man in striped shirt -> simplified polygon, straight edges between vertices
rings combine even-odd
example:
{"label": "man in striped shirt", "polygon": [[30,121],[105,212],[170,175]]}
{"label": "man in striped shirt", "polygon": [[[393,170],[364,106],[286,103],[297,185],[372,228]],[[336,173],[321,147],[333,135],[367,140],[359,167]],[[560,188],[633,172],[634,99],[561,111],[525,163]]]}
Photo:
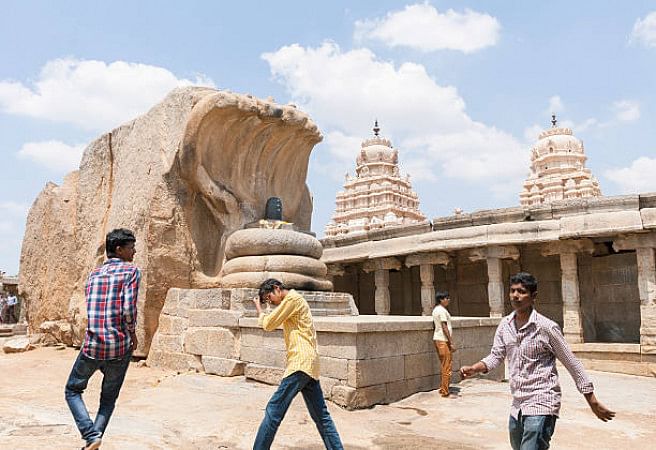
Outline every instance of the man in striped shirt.
{"label": "man in striped shirt", "polygon": [[[115,229],[106,235],[106,251],[108,259],[103,265],[93,270],[89,276],[86,285],[86,301],[88,320],[83,346],[74,364],[65,388],[65,397],[81,435],[86,442],[85,450],[93,450],[100,447],[102,437],[114,409],[129,363],[132,352],[138,344],[135,332],[137,312],[136,308],[140,274],[139,268],[132,264],[135,253],[136,238],[129,229]],[[90,378],[98,369],[102,372],[103,378],[99,409],[93,422],[90,417],[82,397]]]}
{"label": "man in striped shirt", "polygon": [[580,362],[568,347],[558,325],[535,310],[534,305],[537,294],[537,280],[530,273],[518,273],[510,278],[510,300],[514,310],[511,314],[503,318],[496,331],[493,346],[490,354],[472,366],[462,366],[460,371],[463,378],[493,370],[507,358],[510,375],[510,386],[513,399],[509,421],[509,436],[513,450],[537,450],[548,449],[560,408],[561,393],[556,366],[556,358],[562,363],[571,375],[580,393],[584,395],[591,409],[598,418],[605,422],[612,419],[615,414],[599,403],[594,394],[593,386]]}
{"label": "man in striped shirt", "polygon": [[[259,428],[254,445],[254,450],[268,450],[271,446],[278,428],[293,399],[300,392],[327,450],[343,450],[340,438],[327,408],[319,381],[320,376],[316,334],[309,306],[304,298],[296,291],[287,289],[281,282],[275,279],[268,279],[262,283],[259,289],[259,296],[253,299],[259,318],[258,323],[266,331],[273,331],[282,324],[285,344],[287,351],[287,364],[281,383],[267,405],[265,411],[265,416]],[[260,303],[268,302],[278,307],[271,313],[264,315]]]}

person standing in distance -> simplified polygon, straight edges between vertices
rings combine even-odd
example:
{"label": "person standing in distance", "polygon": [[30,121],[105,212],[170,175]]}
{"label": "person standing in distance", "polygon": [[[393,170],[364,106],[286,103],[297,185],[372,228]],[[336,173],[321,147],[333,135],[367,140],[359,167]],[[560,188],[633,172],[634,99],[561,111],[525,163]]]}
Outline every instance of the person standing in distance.
{"label": "person standing in distance", "polygon": [[447,309],[446,309],[450,302],[450,298],[448,292],[436,292],[435,297],[436,305],[432,313],[435,329],[433,337],[434,344],[441,364],[441,382],[439,392],[442,397],[449,397],[449,388],[452,372],[452,353],[456,350],[453,343],[452,334],[451,316]]}
{"label": "person standing in distance", "polygon": [[510,387],[513,400],[509,420],[509,438],[513,450],[548,450],[560,409],[561,393],[556,366],[556,358],[562,363],[571,375],[580,393],[584,395],[591,409],[598,418],[606,423],[616,415],[596,399],[593,386],[582,365],[569,348],[558,325],[536,311],[534,306],[537,295],[537,280],[530,273],[520,272],[510,278],[510,300],[514,311],[502,319],[496,331],[491,353],[474,365],[461,367],[460,372],[463,378],[493,370],[506,359],[509,366]]}
{"label": "person standing in distance", "polygon": [[[270,449],[278,429],[293,399],[300,392],[327,450],[343,450],[342,442],[327,408],[319,380],[320,376],[316,334],[310,309],[305,299],[297,291],[288,289],[277,279],[267,279],[259,286],[259,296],[253,299],[259,318],[258,323],[266,331],[272,331],[282,324],[287,355],[286,368],[280,385],[266,406],[264,419],[260,425],[253,447],[254,450],[266,450]],[[261,306],[266,301],[278,307],[271,313],[265,316]]]}
{"label": "person standing in distance", "polygon": [[[65,397],[80,433],[86,444],[84,450],[94,450],[100,447],[104,433],[114,409],[132,354],[138,343],[135,331],[137,312],[137,300],[139,284],[141,276],[138,268],[132,263],[135,253],[136,239],[132,231],[125,229],[114,229],[106,235],[106,249],[107,259],[103,265],[93,270],[88,277],[85,290],[88,320],[83,346],[73,366],[65,388]],[[99,409],[93,422],[90,417],[82,397],[90,378],[98,369],[103,375]]]}

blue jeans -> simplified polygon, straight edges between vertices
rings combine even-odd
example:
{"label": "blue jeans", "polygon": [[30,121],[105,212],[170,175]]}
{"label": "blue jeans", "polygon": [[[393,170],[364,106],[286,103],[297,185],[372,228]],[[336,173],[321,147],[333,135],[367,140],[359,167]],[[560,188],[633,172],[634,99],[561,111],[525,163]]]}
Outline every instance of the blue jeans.
{"label": "blue jeans", "polygon": [[513,450],[545,450],[549,448],[550,444],[550,440],[554,432],[557,417],[554,415],[541,415],[523,416],[520,411],[516,420],[511,414],[509,421],[509,432],[511,444]]}
{"label": "blue jeans", "polygon": [[327,408],[319,382],[302,371],[297,371],[282,380],[277,390],[272,397],[266,407],[265,416],[259,428],[253,448],[255,450],[268,450],[271,446],[277,431],[292,401],[299,392],[301,392],[308,410],[320,434],[326,449],[331,450],[343,450],[343,445]]}
{"label": "blue jeans", "polygon": [[[119,359],[105,360],[98,360],[90,358],[80,352],[73,366],[65,388],[65,397],[82,437],[88,444],[98,439],[103,435],[114,409],[130,360],[131,352]],[[89,379],[99,369],[103,375],[100,403],[95,421],[92,421],[82,398],[83,393],[87,386]]]}

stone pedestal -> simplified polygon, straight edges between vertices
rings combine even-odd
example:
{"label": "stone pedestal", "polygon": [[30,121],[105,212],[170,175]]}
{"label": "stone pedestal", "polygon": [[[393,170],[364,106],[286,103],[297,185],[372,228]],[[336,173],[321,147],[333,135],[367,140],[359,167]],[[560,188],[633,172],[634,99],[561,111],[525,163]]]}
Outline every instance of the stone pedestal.
{"label": "stone pedestal", "polygon": [[579,285],[577,265],[577,257],[576,253],[560,253],[560,260],[562,279],[561,278],[563,306],[563,332],[567,342],[574,344],[583,342],[583,330],[582,326],[580,302]]}
{"label": "stone pedestal", "polygon": [[386,269],[377,269],[374,274],[375,284],[375,310],[377,315],[389,315],[391,306],[389,288],[389,271]]}
{"label": "stone pedestal", "polygon": [[433,265],[427,264],[422,264],[420,267],[421,291],[421,295],[422,315],[431,315],[435,301],[434,299],[435,295],[434,280],[434,270]]}

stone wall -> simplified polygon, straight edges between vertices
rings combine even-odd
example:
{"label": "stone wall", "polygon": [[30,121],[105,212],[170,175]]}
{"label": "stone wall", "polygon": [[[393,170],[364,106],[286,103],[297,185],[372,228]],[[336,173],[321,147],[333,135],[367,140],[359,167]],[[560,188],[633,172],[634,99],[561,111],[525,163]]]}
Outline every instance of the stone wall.
{"label": "stone wall", "polygon": [[[347,408],[359,408],[396,401],[417,392],[437,389],[439,382],[439,365],[432,339],[433,325],[431,317],[371,316],[330,315],[351,313],[348,294],[334,293],[303,293],[312,308],[321,358],[321,382],[326,397]],[[148,365],[181,371],[194,370],[224,376],[244,375],[248,378],[272,384],[279,384],[285,365],[285,348],[281,330],[266,332],[258,327],[251,301],[255,291],[248,289],[218,289],[196,290],[170,289],[160,317],[160,325],[155,335],[148,359]],[[489,352],[498,320],[489,318],[454,318],[454,339],[459,350],[454,354],[453,371],[457,371],[461,365],[475,363]],[[487,376],[495,379],[502,379],[502,366]]]}
{"label": "stone wall", "polygon": [[624,253],[599,256],[579,255],[579,277],[584,334],[584,341],[589,342],[624,343],[640,343],[639,329],[641,320],[636,257],[635,252]]}

